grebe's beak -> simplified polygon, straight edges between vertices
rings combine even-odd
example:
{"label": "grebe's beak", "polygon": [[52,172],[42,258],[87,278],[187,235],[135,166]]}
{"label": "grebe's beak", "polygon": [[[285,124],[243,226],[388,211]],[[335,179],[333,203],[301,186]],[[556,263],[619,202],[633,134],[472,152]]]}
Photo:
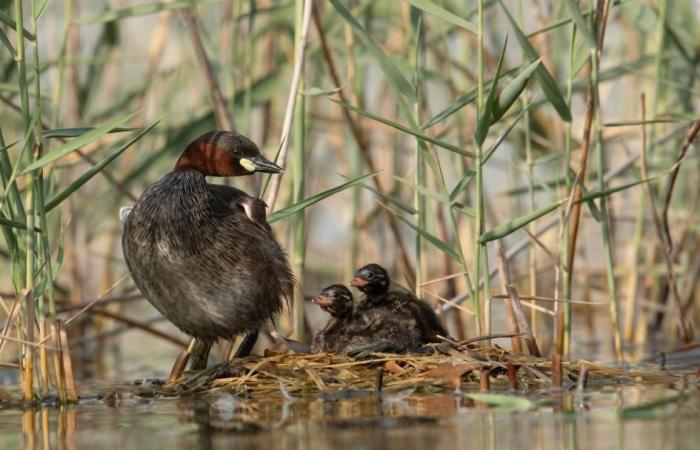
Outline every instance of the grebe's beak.
{"label": "grebe's beak", "polygon": [[354,287],[361,288],[367,285],[368,281],[358,277],[354,277],[350,282],[350,285]]}
{"label": "grebe's beak", "polygon": [[256,156],[251,158],[247,158],[241,159],[241,165],[247,168],[246,165],[250,166],[251,171],[257,172],[272,173],[278,173],[283,172],[283,169],[279,166],[261,155]]}
{"label": "grebe's beak", "polygon": [[327,296],[320,294],[315,297],[314,297],[312,301],[322,307],[329,306],[333,303],[332,299],[331,299]]}

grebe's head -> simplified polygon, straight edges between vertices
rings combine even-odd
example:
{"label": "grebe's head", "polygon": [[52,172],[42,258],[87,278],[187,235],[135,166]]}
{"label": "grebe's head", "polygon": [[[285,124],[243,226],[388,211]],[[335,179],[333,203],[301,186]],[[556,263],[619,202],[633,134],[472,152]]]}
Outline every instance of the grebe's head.
{"label": "grebe's head", "polygon": [[319,305],[322,309],[330,314],[334,317],[339,318],[344,317],[352,313],[353,303],[353,298],[351,293],[348,288],[340,284],[334,284],[323,289],[313,300],[313,302]]}
{"label": "grebe's head", "polygon": [[362,267],[356,271],[354,277],[351,281],[351,285],[359,289],[366,294],[382,294],[388,292],[390,285],[390,279],[386,270],[381,266],[377,264],[369,264]]}
{"label": "grebe's head", "polygon": [[227,131],[213,131],[200,136],[188,145],[179,158],[175,166],[174,171],[195,170],[207,176],[238,176],[249,175],[255,172],[276,173],[282,172],[282,168],[262,156],[257,145],[247,138]]}

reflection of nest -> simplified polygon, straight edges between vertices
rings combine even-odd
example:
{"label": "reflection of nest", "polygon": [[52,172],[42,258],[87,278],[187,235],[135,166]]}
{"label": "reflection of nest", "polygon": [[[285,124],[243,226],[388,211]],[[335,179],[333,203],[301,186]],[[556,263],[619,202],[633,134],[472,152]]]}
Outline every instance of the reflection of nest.
{"label": "reflection of nest", "polygon": [[[241,359],[229,365],[219,365],[201,372],[184,374],[175,384],[162,387],[171,394],[183,393],[196,391],[227,392],[237,395],[272,396],[277,398],[308,393],[321,393],[326,396],[343,396],[352,395],[352,391],[374,391],[384,389],[396,392],[405,389],[415,389],[417,393],[435,393],[458,389],[471,383],[479,383],[481,373],[489,374],[491,380],[506,387],[510,385],[541,387],[550,386],[551,364],[549,360],[521,354],[514,354],[498,348],[480,347],[463,351],[451,350],[449,354],[415,355],[398,355],[376,354],[370,359],[358,360],[343,356],[328,354],[268,354],[263,357],[253,356]],[[586,372],[592,382],[619,381],[642,378],[646,381],[669,381],[673,376],[662,372],[626,371],[598,365],[585,361],[573,363],[563,363],[565,385],[578,383],[582,371]]]}

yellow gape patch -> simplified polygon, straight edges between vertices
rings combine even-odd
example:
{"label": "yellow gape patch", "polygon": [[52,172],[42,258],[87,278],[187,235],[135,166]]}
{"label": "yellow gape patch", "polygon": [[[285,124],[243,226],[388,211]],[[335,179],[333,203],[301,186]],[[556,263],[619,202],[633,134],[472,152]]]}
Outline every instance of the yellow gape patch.
{"label": "yellow gape patch", "polygon": [[254,163],[250,160],[246,158],[241,158],[239,161],[240,165],[246,170],[250,172],[254,172],[256,167]]}

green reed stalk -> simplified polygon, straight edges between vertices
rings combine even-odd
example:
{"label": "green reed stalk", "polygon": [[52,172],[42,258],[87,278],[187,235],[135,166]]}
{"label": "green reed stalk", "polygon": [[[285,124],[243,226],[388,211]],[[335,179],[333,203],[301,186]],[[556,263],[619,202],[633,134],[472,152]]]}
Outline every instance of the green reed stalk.
{"label": "green reed stalk", "polygon": [[[476,177],[475,228],[473,265],[474,269],[474,278],[472,299],[475,316],[477,334],[481,335],[484,328],[480,297],[480,270],[482,246],[479,242],[479,238],[483,233],[485,220],[484,216],[483,191],[483,154],[482,145],[475,140],[477,150],[475,159]],[[477,111],[481,112],[483,107],[484,77],[484,63],[483,46],[484,24],[483,0],[479,0],[478,5],[478,28],[477,61]],[[488,282],[488,270],[485,274],[484,287]]]}
{"label": "green reed stalk", "polygon": [[[633,270],[629,279],[629,296],[625,313],[625,320],[624,337],[628,340],[633,338],[634,332],[634,317],[639,291],[639,281],[640,275],[638,265],[642,253],[642,249],[645,245],[645,223],[647,204],[647,197],[641,193],[635,219],[632,261]],[[657,27],[657,32],[659,41],[656,49],[655,68],[655,80],[651,98],[653,119],[660,109],[660,102],[663,73],[666,65],[664,53],[666,38],[666,29],[665,24],[667,13],[667,0],[661,0],[659,7],[659,15]],[[650,157],[653,156],[656,126],[652,123],[649,127],[649,132],[647,144],[647,148],[643,149]]]}
{"label": "green reed stalk", "polygon": [[[304,342],[304,278],[305,256],[305,212],[302,210],[294,215],[292,223],[293,243],[293,254],[292,261],[296,277],[293,312],[294,339]],[[292,177],[292,202],[297,203],[304,199],[305,138],[305,97],[303,93],[304,89],[304,69],[302,65],[301,75],[294,113],[292,163],[293,172]],[[300,46],[303,45],[302,36],[304,0],[296,0],[295,9],[295,55],[301,55]]]}
{"label": "green reed stalk", "polygon": [[[603,237],[603,247],[605,260],[610,301],[609,305],[613,331],[614,348],[617,360],[621,362],[623,357],[622,350],[622,343],[619,324],[617,287],[614,271],[613,239],[611,235],[606,197],[602,196],[599,201],[601,229]],[[599,67],[599,59],[602,53],[606,17],[597,17],[596,21],[600,30],[593,27],[598,35],[597,48],[591,50],[590,54],[591,62],[591,79],[593,86],[594,117],[595,143],[598,171],[598,187],[601,191],[605,190],[605,182],[604,178],[605,164],[603,128],[601,120],[601,109],[599,91],[600,80]],[[604,9],[599,8],[599,14]]]}
{"label": "green reed stalk", "polygon": [[[241,129],[246,131],[247,135],[251,133],[252,104],[252,92],[253,78],[255,71],[257,56],[256,58],[255,52],[257,41],[254,37],[254,27],[256,15],[254,9],[256,4],[255,0],[250,0],[249,3],[248,29],[246,35],[244,51],[244,59],[246,66],[244,81],[243,114],[244,121]],[[301,28],[301,22],[300,20],[296,33],[298,36]],[[300,38],[296,35],[295,41]]]}
{"label": "green reed stalk", "polygon": [[[523,117],[523,123],[526,171],[528,179],[528,212],[535,211],[534,160],[532,150],[532,145],[530,123],[530,113],[528,110]],[[529,249],[528,254],[529,276],[529,287],[531,296],[537,296],[536,246],[532,245]],[[536,309],[532,308],[530,320],[532,333],[536,335],[537,331],[538,313]],[[530,104],[529,93],[529,89],[525,88],[521,94],[522,102],[522,109],[527,110]],[[523,9],[523,0],[518,3],[519,9],[519,20],[521,25],[525,25]],[[536,232],[536,221],[532,221],[528,226],[529,232],[534,236]],[[537,300],[532,302],[537,305]]]}
{"label": "green reed stalk", "polygon": [[[618,311],[619,309],[616,282],[614,271],[614,259],[607,204],[607,200],[604,195],[599,202],[604,252],[608,285],[610,297],[610,313],[613,329],[613,337],[616,356],[618,362],[622,362],[622,342],[621,338]],[[596,147],[598,171],[598,186],[601,191],[605,189],[605,182],[604,178],[605,168],[605,161],[601,118],[599,96],[599,66],[598,53],[592,56],[592,78],[594,86],[594,100],[595,104],[594,117],[594,124],[596,135]]]}
{"label": "green reed stalk", "polygon": [[[421,123],[420,117],[421,101],[421,81],[420,77],[422,44],[422,20],[419,19],[415,27],[416,41],[414,49],[414,62],[415,74],[414,78],[415,84],[416,101],[414,105],[414,119],[416,123]],[[415,292],[418,297],[422,297],[423,269],[423,240],[420,233],[416,233],[414,242],[415,260]],[[415,176],[414,181],[417,186],[422,186],[427,187],[427,181],[425,171],[425,163],[420,143],[416,142],[414,153],[415,169]],[[416,211],[415,215],[416,226],[422,229],[426,230],[426,206],[425,197],[418,189],[414,189],[414,207]]]}
{"label": "green reed stalk", "polygon": [[66,58],[73,11],[73,0],[66,0],[64,8],[64,24],[63,33],[58,62],[56,77],[55,89],[52,97],[53,111],[52,124],[54,128],[58,127],[61,111],[60,107],[63,96],[63,89],[66,64]]}
{"label": "green reed stalk", "polygon": [[[44,197],[44,180],[43,171],[39,170],[36,177],[35,188],[35,206],[39,215],[40,228],[44,231],[40,235],[39,247],[44,261],[44,275],[46,282],[49,299],[49,314],[51,319],[55,321],[55,301],[51,262],[51,256],[47,231],[47,224]],[[37,38],[32,42],[34,66],[35,113],[37,117],[34,134],[35,145],[38,150],[34,156],[40,157],[43,149],[43,140],[40,128],[41,120],[41,85],[40,81],[41,67],[38,45],[38,20],[36,6],[36,2],[32,2],[32,32]],[[48,356],[46,347],[39,348],[40,363],[39,372],[42,395],[47,395],[50,389],[49,368]],[[38,321],[40,340],[44,339],[47,332],[48,317],[44,302],[44,294],[38,296],[38,311],[41,316]]]}
{"label": "green reed stalk", "polygon": [[[570,251],[575,251],[569,248],[569,221],[562,217],[562,231],[560,243],[561,253],[560,261],[562,276],[562,298],[567,299],[571,299],[571,285],[568,264]],[[566,100],[568,106],[571,107],[573,95],[573,81],[575,74],[575,56],[577,31],[576,27],[572,22],[569,45],[568,60],[568,70]],[[572,136],[572,121],[568,121],[566,125],[564,138],[565,152],[564,177],[566,181],[566,195],[571,197],[573,190],[573,180],[570,174],[572,150],[573,145]],[[567,302],[563,306],[564,335],[563,350],[563,355],[565,359],[569,357],[571,330],[571,304]],[[558,301],[554,306],[557,311],[559,307]]]}
{"label": "green reed stalk", "polygon": [[[25,271],[24,288],[28,290],[20,318],[20,329],[24,329],[24,339],[30,342],[34,342],[34,274],[35,236],[34,229],[35,225],[34,208],[34,172],[29,172],[25,177],[25,187],[26,222],[24,259]],[[15,19],[17,30],[17,54],[16,59],[18,71],[21,108],[21,112],[24,128],[24,134],[27,138],[24,144],[26,164],[30,164],[33,160],[33,133],[30,129],[31,125],[27,82],[24,37],[21,30],[24,26],[22,0],[15,0],[14,5]],[[33,349],[30,345],[23,344],[21,361],[23,398],[26,403],[34,400]]]}
{"label": "green reed stalk", "polygon": [[[350,279],[359,262],[360,249],[360,245],[362,241],[359,235],[360,231],[361,198],[362,192],[362,187],[356,187],[351,189],[351,207],[350,211],[352,227],[351,232],[351,239],[349,260],[346,275],[346,279]],[[355,93],[359,88],[356,75],[357,71],[357,66],[355,56],[355,46],[354,35],[350,26],[346,22],[343,26],[344,39],[346,43],[347,55],[347,62],[346,60],[348,92],[352,99],[352,104],[359,104]],[[357,142],[353,139],[350,131],[345,128],[345,132],[353,144],[349,159],[351,176],[356,178],[362,174],[363,166],[361,151]],[[349,6],[353,8],[355,3],[351,2]]]}
{"label": "green reed stalk", "polygon": [[231,13],[230,44],[229,54],[231,67],[225,72],[230,74],[229,79],[231,94],[228,107],[230,111],[236,111],[235,99],[238,87],[236,76],[237,72],[235,68],[236,61],[239,61],[239,48],[238,44],[240,43],[240,25],[239,18],[242,13],[242,0],[232,1]]}

